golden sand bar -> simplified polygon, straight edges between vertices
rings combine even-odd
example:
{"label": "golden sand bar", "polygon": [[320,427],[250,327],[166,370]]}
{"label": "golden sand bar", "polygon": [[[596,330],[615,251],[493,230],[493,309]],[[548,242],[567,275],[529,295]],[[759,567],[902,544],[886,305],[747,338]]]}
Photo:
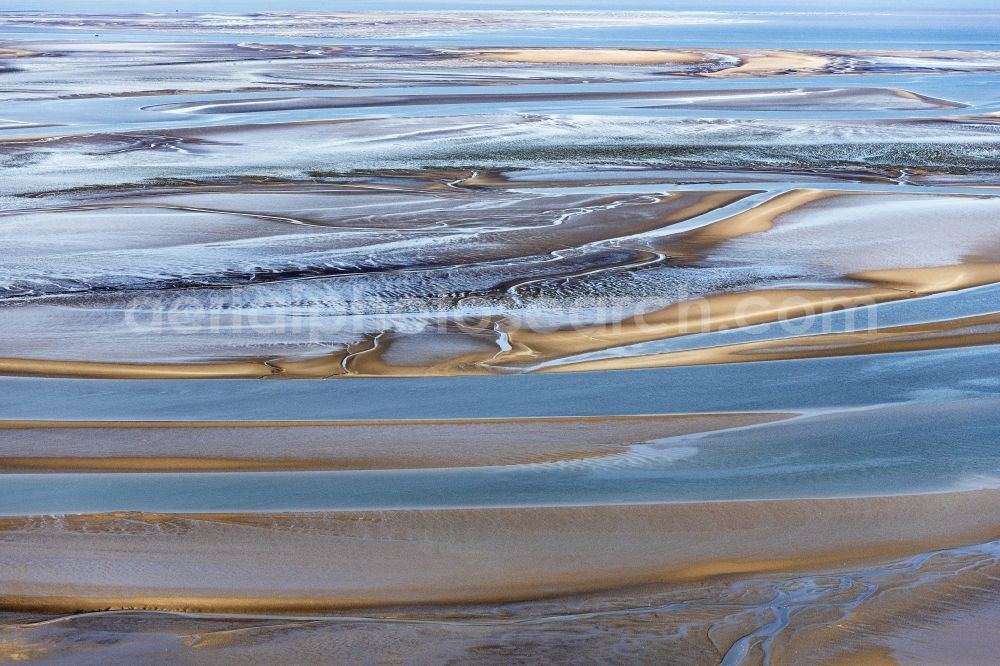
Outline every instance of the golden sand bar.
{"label": "golden sand bar", "polygon": [[848,332],[810,335],[717,346],[672,352],[568,363],[543,370],[549,372],[584,371],[699,365],[859,355],[943,349],[1000,344],[1000,314],[989,314],[956,319]]}
{"label": "golden sand bar", "polygon": [[[505,50],[485,50],[469,57],[474,59],[505,62],[548,64],[635,65],[682,64],[693,64],[705,61],[709,58],[706,53],[693,51],[644,49],[596,48],[525,48]],[[831,62],[828,56],[808,52],[778,50],[755,53],[731,53],[740,59],[739,65],[703,75],[715,77],[763,76],[795,73],[815,73],[824,71]]]}
{"label": "golden sand bar", "polygon": [[561,507],[371,511],[294,514],[190,514],[117,513],[63,516],[12,517],[0,520],[0,607],[55,612],[139,608],[234,612],[320,612],[339,608],[428,603],[500,602],[735,574],[803,569],[903,556],[939,548],[990,541],[1000,533],[995,511],[1000,490],[862,498]]}
{"label": "golden sand bar", "polygon": [[25,49],[8,47],[0,47],[0,58],[11,58],[28,57],[37,55],[37,52]]}
{"label": "golden sand bar", "polygon": [[830,290],[774,289],[720,295],[670,306],[662,310],[608,325],[583,327],[552,332],[516,331],[509,334],[513,352],[500,357],[489,366],[497,368],[510,367],[530,368],[544,362],[556,361],[567,356],[611,349],[629,345],[681,336],[786,320],[844,309],[902,299],[913,295],[897,290],[879,287],[861,287]]}
{"label": "golden sand bar", "polygon": [[[581,353],[698,332],[723,330],[731,327],[773,322],[865,305],[870,305],[1000,282],[1000,264],[972,264],[918,269],[899,269],[867,272],[849,277],[873,283],[872,287],[830,290],[766,290],[714,296],[695,303],[685,303],[613,326],[585,328],[544,335],[531,333],[511,335],[511,340],[522,348],[521,357],[525,360],[551,360],[564,356],[567,349],[577,349]],[[994,335],[988,331],[978,338],[960,337],[943,340],[932,335],[914,338],[904,344],[900,339],[880,351],[908,351],[958,346],[963,343],[992,344]],[[640,362],[626,357],[575,365],[574,369],[584,370],[644,367]],[[646,356],[653,367],[658,360]],[[810,353],[802,353],[800,357],[809,357]]]}
{"label": "golden sand bar", "polygon": [[685,64],[701,62],[704,58],[703,54],[694,52],[641,49],[591,48],[528,48],[512,50],[493,50],[483,51],[471,57],[476,59],[505,62],[551,64],[589,64],[622,65]]}
{"label": "golden sand bar", "polygon": [[769,51],[756,54],[740,54],[741,65],[706,74],[704,76],[720,77],[761,76],[784,74],[811,74],[821,72],[830,64],[830,59],[825,56],[801,52],[785,51]]}
{"label": "golden sand bar", "polygon": [[188,422],[0,421],[0,471],[193,471],[405,469],[524,464],[611,455],[624,452],[630,444],[693,433],[715,431],[783,420],[794,414],[760,413],[722,413],[683,415],[437,420],[290,422]]}

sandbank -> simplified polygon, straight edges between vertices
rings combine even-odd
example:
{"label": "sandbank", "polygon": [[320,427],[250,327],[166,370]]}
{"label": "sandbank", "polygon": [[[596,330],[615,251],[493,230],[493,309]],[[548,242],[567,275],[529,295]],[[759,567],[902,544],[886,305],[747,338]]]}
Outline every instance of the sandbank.
{"label": "sandbank", "polygon": [[230,612],[319,613],[340,608],[430,603],[503,602],[729,575],[809,569],[913,554],[939,548],[990,541],[1000,533],[995,511],[1000,489],[863,498],[526,508],[360,511],[300,514],[158,514],[125,512],[87,515],[12,517],[0,521],[0,606],[9,609],[55,612],[113,609],[161,609]]}

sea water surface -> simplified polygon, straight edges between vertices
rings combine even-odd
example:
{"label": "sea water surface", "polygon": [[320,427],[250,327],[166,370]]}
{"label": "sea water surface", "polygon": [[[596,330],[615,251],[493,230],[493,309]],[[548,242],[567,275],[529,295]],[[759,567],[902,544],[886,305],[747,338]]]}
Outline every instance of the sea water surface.
{"label": "sea water surface", "polygon": [[[590,2],[515,2],[499,5],[472,0],[464,1],[416,2],[405,0],[366,3],[364,7],[339,7],[315,0],[298,0],[291,9],[322,11],[469,11],[501,9],[519,11],[602,11],[631,12],[656,11],[676,12],[680,17],[705,16],[720,19],[739,19],[743,22],[660,25],[636,24],[613,27],[558,28],[542,27],[532,30],[443,33],[401,37],[388,33],[362,39],[337,38],[336,43],[400,43],[449,46],[585,46],[640,47],[692,46],[705,48],[750,47],[825,49],[957,49],[996,50],[1000,42],[995,26],[1000,14],[992,3],[974,0],[959,3],[905,2],[897,0],[872,4],[858,0],[836,3],[809,3],[774,0],[683,2],[662,3],[645,0],[633,0],[613,5]],[[154,0],[140,4],[111,0],[89,8],[68,0],[52,0],[36,5],[8,5],[3,11],[15,13],[25,12],[82,14],[156,12],[230,13],[234,14],[285,9],[268,0],[239,1]],[[209,41],[214,38],[204,33],[114,31],[114,37],[144,41],[175,40]],[[258,42],[331,43],[328,38],[246,34]],[[53,35],[28,28],[8,29],[13,36],[28,38]]]}
{"label": "sea water surface", "polygon": [[0,474],[0,515],[131,510],[208,512],[525,506],[866,496],[995,487],[1000,481],[1000,379],[1000,346],[971,349],[717,366],[559,375],[310,381],[118,381],[9,378],[0,380],[0,418],[26,419],[169,420],[291,420],[480,418],[736,411],[792,412],[797,416],[775,423],[638,443],[624,453],[583,460],[494,467],[389,471],[178,473]]}

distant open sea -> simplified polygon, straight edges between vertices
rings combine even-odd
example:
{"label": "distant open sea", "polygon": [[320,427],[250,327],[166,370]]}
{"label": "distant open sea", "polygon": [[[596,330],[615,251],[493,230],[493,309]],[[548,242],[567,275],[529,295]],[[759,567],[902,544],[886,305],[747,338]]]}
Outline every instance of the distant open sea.
{"label": "distant open sea", "polygon": [[[607,3],[567,2],[532,3],[434,2],[366,2],[360,11],[418,11],[511,10],[603,11],[718,12],[721,18],[749,19],[754,22],[687,25],[632,25],[625,27],[543,29],[439,35],[395,38],[391,35],[372,39],[294,38],[295,42],[381,43],[398,41],[412,44],[435,45],[466,45],[474,35],[478,46],[518,45],[551,46],[555,45],[744,47],[757,46],[796,48],[943,49],[1000,50],[1000,13],[994,3],[971,1],[948,3],[903,2],[867,3],[856,0],[816,3],[805,0],[796,3],[784,1],[742,2],[643,2],[615,3],[612,9]],[[313,0],[238,0],[125,2],[117,0],[86,5],[74,0],[53,0],[49,2],[13,4],[1,9],[0,13],[115,13],[224,12],[239,13],[292,10],[331,11],[359,11],[359,6]],[[0,36],[27,37],[38,34],[37,30],[24,31],[0,29]],[[168,34],[134,33],[145,39],[177,38]],[[265,41],[289,41],[293,38],[268,36]],[[116,30],[116,37],[128,36]],[[205,34],[192,37],[205,40]]]}

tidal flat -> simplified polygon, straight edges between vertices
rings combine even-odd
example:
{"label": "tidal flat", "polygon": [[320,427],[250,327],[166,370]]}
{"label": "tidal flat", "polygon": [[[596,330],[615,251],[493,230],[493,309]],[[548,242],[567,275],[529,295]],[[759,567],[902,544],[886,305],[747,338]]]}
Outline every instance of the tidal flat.
{"label": "tidal flat", "polygon": [[0,12],[0,661],[49,663],[425,663],[976,664],[997,661],[1000,454],[1000,51],[995,10],[958,8],[946,17],[917,8],[821,13],[739,9],[720,11],[222,11],[76,14],[46,9]]}

